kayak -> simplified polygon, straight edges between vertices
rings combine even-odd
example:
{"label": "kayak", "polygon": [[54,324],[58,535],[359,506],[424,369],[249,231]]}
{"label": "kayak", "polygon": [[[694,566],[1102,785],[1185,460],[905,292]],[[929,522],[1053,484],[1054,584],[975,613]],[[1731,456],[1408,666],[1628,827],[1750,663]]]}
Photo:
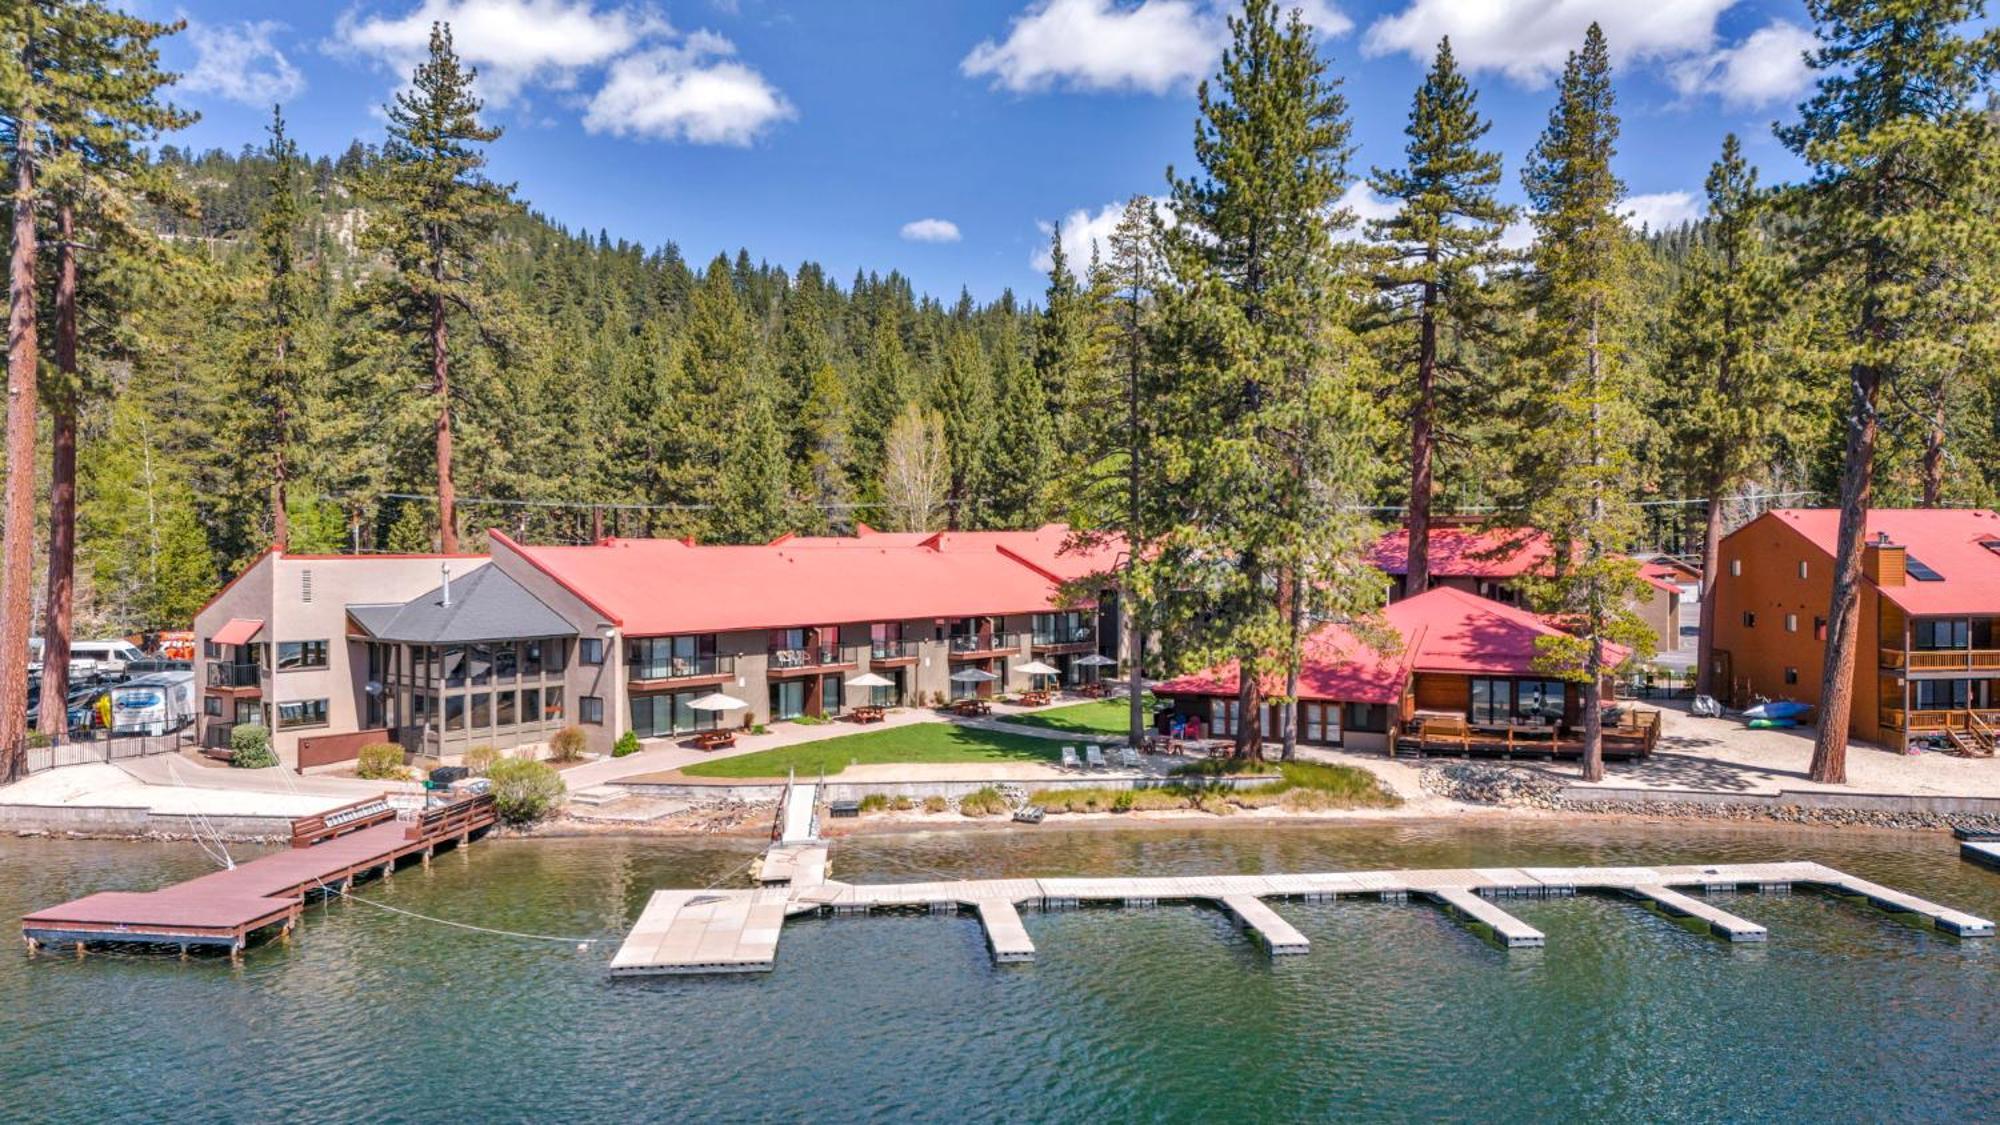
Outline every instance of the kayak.
{"label": "kayak", "polygon": [[1749,721],[1747,725],[1749,729],[1790,729],[1795,728],[1799,725],[1797,720],[1792,718],[1757,718]]}
{"label": "kayak", "polygon": [[1746,719],[1793,720],[1800,718],[1812,709],[1811,705],[1791,700],[1778,700],[1761,703],[1742,712]]}

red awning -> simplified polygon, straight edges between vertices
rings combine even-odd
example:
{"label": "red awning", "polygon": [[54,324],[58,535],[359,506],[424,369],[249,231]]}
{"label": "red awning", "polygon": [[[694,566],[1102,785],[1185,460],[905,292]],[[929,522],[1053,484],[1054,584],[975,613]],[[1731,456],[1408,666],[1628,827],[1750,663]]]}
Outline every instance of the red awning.
{"label": "red awning", "polygon": [[220,645],[239,645],[247,643],[260,632],[264,624],[263,620],[251,619],[230,619],[212,638],[213,642]]}

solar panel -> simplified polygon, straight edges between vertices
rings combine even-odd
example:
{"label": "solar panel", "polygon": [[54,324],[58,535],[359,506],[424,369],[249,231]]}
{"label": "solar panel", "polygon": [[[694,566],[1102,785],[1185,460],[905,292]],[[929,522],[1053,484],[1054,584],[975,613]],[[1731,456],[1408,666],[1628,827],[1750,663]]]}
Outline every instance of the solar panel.
{"label": "solar panel", "polygon": [[1905,562],[1907,575],[1914,580],[1927,582],[1944,581],[1943,576],[1916,558],[1906,555]]}

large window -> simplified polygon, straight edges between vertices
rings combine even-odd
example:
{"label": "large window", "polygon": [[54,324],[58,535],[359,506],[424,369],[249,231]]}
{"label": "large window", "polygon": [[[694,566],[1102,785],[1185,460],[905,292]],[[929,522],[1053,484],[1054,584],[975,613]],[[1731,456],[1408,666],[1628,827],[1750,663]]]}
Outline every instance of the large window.
{"label": "large window", "polygon": [[519,666],[518,650],[516,644],[503,642],[495,645],[493,649],[493,675],[496,680],[508,680],[516,677]]}
{"label": "large window", "polygon": [[603,701],[601,697],[595,696],[584,696],[579,698],[579,717],[582,722],[594,725],[601,725],[603,721]]}
{"label": "large window", "polygon": [[325,726],[328,722],[328,699],[318,699],[281,702],[277,704],[277,724],[280,729]]}
{"label": "large window", "polygon": [[1032,624],[1034,644],[1069,644],[1089,642],[1093,639],[1093,631],[1088,615],[1082,612],[1071,612],[1039,614],[1034,615]]}
{"label": "large window", "polygon": [[806,682],[800,679],[774,681],[771,685],[771,716],[773,720],[795,719],[805,714]]}
{"label": "large window", "polygon": [[1340,704],[1303,701],[1299,704],[1301,721],[1301,737],[1307,743],[1339,744],[1342,739],[1342,717]]}
{"label": "large window", "polygon": [[713,729],[718,721],[716,713],[697,710],[689,705],[704,692],[682,692],[639,695],[632,696],[630,703],[632,728],[639,737],[664,737],[697,730]]}
{"label": "large window", "polygon": [[540,675],[542,670],[542,653],[544,641],[526,641],[521,644],[521,674],[526,677],[535,677]]}
{"label": "large window", "polygon": [[477,685],[489,682],[493,669],[493,648],[492,644],[478,643],[467,647],[467,669],[471,683]]}
{"label": "large window", "polygon": [[328,642],[324,640],[278,642],[277,647],[277,667],[279,671],[321,668],[328,667]]}
{"label": "large window", "polygon": [[542,716],[545,722],[560,723],[564,716],[564,701],[562,688],[556,687],[549,687],[544,690],[542,705]]}
{"label": "large window", "polygon": [[518,694],[512,690],[503,690],[495,693],[494,704],[494,724],[498,727],[511,727],[517,724],[518,718],[516,707]]}
{"label": "large window", "polygon": [[1240,713],[1240,702],[1234,699],[1211,699],[1211,732],[1218,737],[1232,737],[1236,734]]}
{"label": "large window", "polygon": [[446,686],[450,687],[463,686],[466,676],[466,650],[461,646],[447,646],[438,650],[440,657],[440,667],[439,672]]}
{"label": "large window", "polygon": [[445,727],[446,731],[459,731],[465,728],[465,697],[461,695],[449,695],[444,699]]}
{"label": "large window", "polygon": [[488,693],[480,692],[471,695],[471,710],[470,727],[476,731],[482,731],[492,727],[491,698]]}
{"label": "large window", "polygon": [[632,678],[641,680],[685,677],[717,674],[719,669],[714,634],[669,637],[635,638],[628,642],[628,661]]}
{"label": "large window", "polygon": [[1964,710],[1970,706],[1971,681],[1964,679],[1920,680],[1913,683],[1916,710]]}
{"label": "large window", "polygon": [[580,662],[585,665],[601,665],[604,661],[603,639],[594,637],[581,638],[580,645]]}
{"label": "large window", "polygon": [[1927,651],[1965,649],[1969,647],[1970,639],[1969,620],[1961,619],[1918,620],[1914,626],[1914,649]]}
{"label": "large window", "polygon": [[1561,681],[1482,679],[1472,679],[1470,719],[1477,724],[1502,725],[1514,722],[1561,723],[1566,715],[1566,684]]}

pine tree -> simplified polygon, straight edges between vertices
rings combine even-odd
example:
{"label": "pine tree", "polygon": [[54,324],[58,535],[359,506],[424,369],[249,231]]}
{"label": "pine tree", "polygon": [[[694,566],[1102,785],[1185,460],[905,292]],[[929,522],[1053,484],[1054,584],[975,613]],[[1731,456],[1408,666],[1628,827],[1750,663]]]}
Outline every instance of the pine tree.
{"label": "pine tree", "polygon": [[1667,367],[1671,390],[1661,398],[1669,445],[1705,503],[1698,693],[1713,695],[1714,578],[1724,524],[1724,499],[1767,462],[1784,395],[1778,330],[1783,315],[1781,267],[1766,247],[1762,220],[1766,199],[1757,186],[1757,171],[1744,160],[1737,137],[1730,133],[1706,180],[1708,242],[1690,251],[1667,321]]}
{"label": "pine tree", "polygon": [[1041,377],[1033,370],[1009,331],[993,357],[995,393],[998,402],[995,434],[989,448],[985,476],[993,517],[1001,526],[1034,527],[1044,523],[1049,513],[1055,466],[1054,434]]}
{"label": "pine tree", "polygon": [[490,251],[487,240],[501,220],[515,212],[510,185],[498,185],[485,178],[483,146],[499,138],[501,130],[479,124],[482,103],[471,93],[476,71],[460,65],[447,25],[433,24],[427,59],[416,67],[410,89],[398,93],[387,111],[389,136],[366,187],[381,211],[363,230],[364,246],[387,257],[393,273],[370,286],[368,302],[381,313],[382,330],[410,335],[425,368],[433,413],[440,550],[453,554],[459,546],[453,470],[453,409],[458,394],[452,383],[451,320],[463,316],[485,334],[494,331],[483,274]]}
{"label": "pine tree", "polygon": [[1628,234],[1616,210],[1624,189],[1611,167],[1619,125],[1614,109],[1607,43],[1593,22],[1579,51],[1571,52],[1557,87],[1557,102],[1522,174],[1537,230],[1529,288],[1536,320],[1528,339],[1529,396],[1539,409],[1527,418],[1534,441],[1524,448],[1518,487],[1529,489],[1529,524],[1549,536],[1555,556],[1553,580],[1529,583],[1533,597],[1568,625],[1568,634],[1538,642],[1541,668],[1574,683],[1583,698],[1583,777],[1594,781],[1603,777],[1601,696],[1607,643],[1643,649],[1648,631],[1629,605],[1643,590],[1636,563],[1625,554],[1638,523],[1628,490],[1633,466],[1629,438],[1640,422],[1630,405],[1634,376],[1626,355],[1626,307],[1621,298],[1631,255]]}
{"label": "pine tree", "polygon": [[797,427],[801,438],[800,468],[805,482],[803,494],[818,530],[834,525],[843,527],[852,522],[852,492],[850,476],[849,404],[846,384],[839,371],[825,363],[811,372]]}
{"label": "pine tree", "polygon": [[215,563],[196,513],[196,499],[186,480],[176,474],[158,446],[154,427],[143,402],[129,398],[114,402],[103,447],[88,460],[82,479],[82,563],[104,612],[136,629],[151,630],[184,627],[212,594],[216,578]]}
{"label": "pine tree", "polygon": [[1366,612],[1382,591],[1358,560],[1368,535],[1353,490],[1367,397],[1354,382],[1356,351],[1343,328],[1352,316],[1336,234],[1350,151],[1345,100],[1298,12],[1282,23],[1271,0],[1251,0],[1229,22],[1231,37],[1214,82],[1202,84],[1194,148],[1202,174],[1185,180],[1171,174],[1176,223],[1164,245],[1174,284],[1162,287],[1167,377],[1154,396],[1150,492],[1173,508],[1134,579],[1159,627],[1183,637],[1185,659],[1239,661],[1237,754],[1247,756],[1259,749],[1265,676],[1286,677],[1280,718],[1287,750],[1295,743],[1296,685],[1307,621]]}
{"label": "pine tree", "polygon": [[1095,392],[1102,366],[1094,301],[1070,263],[1062,242],[1062,228],[1058,223],[1050,229],[1050,265],[1043,309],[1036,323],[1033,351],[1034,370],[1043,382],[1044,397],[1051,412],[1052,434],[1061,463],[1057,476],[1066,478],[1083,468],[1078,459],[1093,438],[1081,418]]}
{"label": "pine tree", "polygon": [[976,338],[968,330],[954,330],[945,351],[940,377],[934,387],[932,407],[943,417],[950,468],[948,523],[954,528],[981,526],[978,505],[984,498],[986,469],[991,453],[994,430],[994,396],[989,367]]}
{"label": "pine tree", "polygon": [[795,528],[789,505],[789,470],[784,435],[778,426],[771,400],[773,392],[760,386],[748,389],[738,425],[730,432],[730,447],[719,471],[716,531],[729,542],[764,543]]}
{"label": "pine tree", "polygon": [[1510,260],[1499,239],[1515,211],[1494,198],[1501,174],[1500,155],[1478,147],[1491,125],[1476,112],[1476,94],[1457,68],[1448,38],[1440,41],[1433,66],[1416,95],[1408,126],[1404,168],[1374,171],[1371,187],[1399,206],[1394,216],[1369,223],[1371,236],[1381,249],[1382,272],[1376,281],[1384,300],[1366,327],[1388,341],[1388,360],[1409,394],[1408,593],[1421,593],[1429,587],[1428,542],[1437,446],[1456,431],[1459,418],[1481,408],[1480,373],[1474,369],[1475,356],[1499,334],[1498,310],[1484,278]]}
{"label": "pine tree", "polygon": [[281,551],[289,546],[288,489],[295,473],[297,432],[303,420],[307,371],[301,362],[299,337],[310,316],[311,278],[301,264],[298,242],[302,218],[302,170],[297,147],[287,135],[281,110],[274,107],[265,154],[271,165],[268,204],[258,227],[258,247],[262,261],[261,293],[255,303],[257,315],[244,359],[244,400],[256,406],[255,420],[243,428],[249,455],[244,461],[269,480],[268,506],[272,543]]}
{"label": "pine tree", "polygon": [[1981,283],[1996,256],[1994,227],[1975,188],[1993,175],[1991,124],[1980,105],[2000,58],[2000,31],[1967,35],[1966,24],[1984,13],[1980,0],[1808,0],[1821,45],[1807,60],[1821,78],[1795,124],[1779,129],[1780,139],[1809,166],[1810,176],[1793,199],[1803,217],[1801,271],[1837,309],[1849,335],[1841,351],[1828,359],[1845,364],[1844,444],[1839,487],[1840,518],[1811,779],[1843,784],[1859,632],[1862,542],[1872,497],[1882,392],[1907,393],[1907,373],[1935,359],[1935,337],[1920,330],[1942,308],[1987,296]]}

